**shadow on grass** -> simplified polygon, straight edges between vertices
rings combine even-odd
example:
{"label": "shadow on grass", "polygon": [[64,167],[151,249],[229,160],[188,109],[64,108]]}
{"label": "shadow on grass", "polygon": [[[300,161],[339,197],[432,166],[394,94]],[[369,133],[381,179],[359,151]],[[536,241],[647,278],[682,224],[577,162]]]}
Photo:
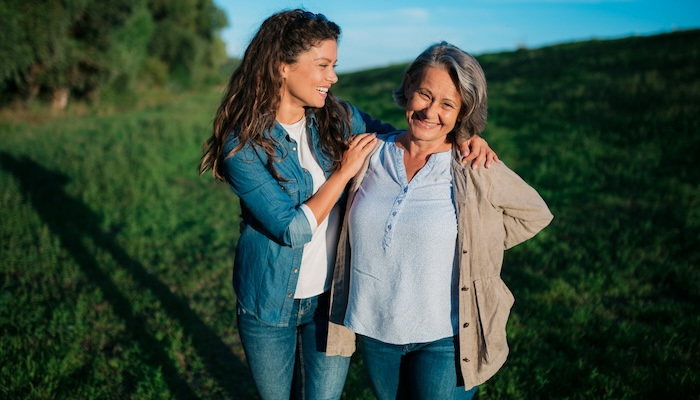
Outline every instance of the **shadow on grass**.
{"label": "shadow on grass", "polygon": [[128,271],[140,286],[154,294],[162,304],[169,317],[179,322],[186,334],[190,336],[197,352],[205,362],[208,372],[224,390],[228,398],[247,398],[252,392],[251,378],[248,369],[212,329],[204,323],[188,304],[187,299],[171,292],[165,284],[148,272],[140,262],[129,255],[116,243],[112,235],[100,230],[100,217],[83,203],[67,195],[62,188],[70,181],[64,174],[48,170],[29,158],[18,159],[4,152],[0,152],[0,166],[16,178],[26,199],[33,207],[55,236],[59,238],[62,247],[68,251],[90,281],[99,287],[105,297],[113,306],[116,314],[125,321],[127,330],[142,349],[147,362],[155,368],[160,368],[174,398],[191,399],[198,397],[186,381],[178,372],[173,361],[156,338],[144,328],[148,325],[142,316],[135,314],[129,301],[99,265],[94,255],[83,243],[84,238],[90,238],[96,246],[109,253],[118,264]]}

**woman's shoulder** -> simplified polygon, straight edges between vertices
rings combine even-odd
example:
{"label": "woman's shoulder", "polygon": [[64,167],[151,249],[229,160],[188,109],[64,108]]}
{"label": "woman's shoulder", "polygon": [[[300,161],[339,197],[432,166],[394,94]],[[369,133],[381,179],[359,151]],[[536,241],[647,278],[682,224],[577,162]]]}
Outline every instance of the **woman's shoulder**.
{"label": "woman's shoulder", "polygon": [[453,168],[464,174],[464,176],[468,177],[473,180],[478,180],[486,182],[490,182],[495,180],[499,180],[507,176],[509,177],[517,174],[513,171],[501,159],[497,162],[492,162],[487,169],[483,164],[479,165],[476,169],[472,168],[471,161],[465,163],[461,161],[462,156],[458,148],[453,147]]}
{"label": "woman's shoulder", "polygon": [[351,121],[357,120],[361,120],[366,113],[362,111],[356,106],[348,101],[339,99],[340,104],[345,108],[347,109],[349,117]]}
{"label": "woman's shoulder", "polygon": [[286,131],[275,121],[270,128],[259,134],[257,140],[253,140],[249,137],[248,140],[244,140],[242,133],[239,129],[232,129],[224,141],[224,151],[229,152],[234,149],[252,151],[256,151],[257,148],[262,147],[257,142],[268,142],[274,145],[277,142],[283,139],[286,135]]}
{"label": "woman's shoulder", "polygon": [[354,134],[368,132],[386,133],[396,130],[391,124],[385,123],[378,119],[374,119],[374,118],[351,103],[344,100],[340,100],[341,103],[346,106],[349,111],[349,118],[351,125],[351,133]]}
{"label": "woman's shoulder", "polygon": [[249,162],[256,159],[265,158],[265,152],[261,146],[256,144],[253,140],[243,140],[242,136],[237,131],[232,131],[225,140],[223,148],[223,153],[227,162],[228,163],[242,161]]}
{"label": "woman's shoulder", "polygon": [[505,162],[501,160],[499,162],[493,163],[487,168],[482,165],[473,170],[469,164],[463,167],[465,172],[464,175],[475,187],[488,188],[497,188],[496,193],[520,193],[534,190],[519,174],[507,166]]}
{"label": "woman's shoulder", "polygon": [[[242,148],[241,146],[242,138],[239,131],[234,130],[229,133],[224,142],[223,151],[224,149],[224,154],[228,154],[235,149],[239,153]],[[250,143],[246,143],[244,147],[250,147]]]}
{"label": "woman's shoulder", "polygon": [[377,138],[382,141],[387,142],[395,142],[397,136],[402,133],[406,131],[403,130],[397,130],[393,131],[379,134],[377,134]]}

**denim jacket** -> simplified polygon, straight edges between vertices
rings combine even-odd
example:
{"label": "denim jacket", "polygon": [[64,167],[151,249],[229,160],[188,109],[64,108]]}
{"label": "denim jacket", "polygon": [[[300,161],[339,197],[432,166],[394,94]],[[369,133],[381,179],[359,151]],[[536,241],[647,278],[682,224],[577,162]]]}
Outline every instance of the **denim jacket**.
{"label": "denim jacket", "polygon": [[[241,234],[236,247],[233,275],[233,285],[238,301],[239,311],[251,314],[261,321],[274,326],[287,326],[291,314],[304,245],[311,240],[312,234],[309,223],[299,206],[314,194],[311,174],[302,168],[296,153],[298,144],[291,138],[278,122],[264,134],[276,143],[276,157],[274,167],[283,180],[276,179],[267,166],[267,155],[263,149],[249,142],[232,156],[225,159],[226,179],[234,193],[239,197],[242,215]],[[346,135],[368,132],[382,133],[395,130],[392,126],[373,119],[349,104],[351,119],[351,130]],[[306,113],[314,154],[328,179],[333,162],[318,148],[319,133],[315,116],[311,111]],[[240,142],[235,133],[228,137],[224,150],[225,155]]]}

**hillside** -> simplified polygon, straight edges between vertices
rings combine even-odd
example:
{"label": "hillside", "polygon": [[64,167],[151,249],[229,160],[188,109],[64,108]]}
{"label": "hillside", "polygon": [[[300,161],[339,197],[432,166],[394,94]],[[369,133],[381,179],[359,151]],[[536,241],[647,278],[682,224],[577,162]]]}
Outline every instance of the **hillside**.
{"label": "hillside", "polygon": [[[582,42],[511,52],[477,55],[489,82],[489,122],[483,135],[503,160],[542,194],[556,218],[537,238],[506,252],[503,277],[517,299],[507,327],[511,352],[505,367],[478,390],[477,399],[686,399],[700,396],[699,345],[700,317],[695,308],[700,301],[700,170],[693,161],[700,148],[700,29],[653,36]],[[54,399],[255,398],[246,368],[236,330],[230,268],[238,234],[238,203],[228,188],[196,173],[201,143],[208,135],[221,90],[209,89],[144,109],[90,116],[46,116],[30,121],[18,116],[0,116],[0,332],[0,398]],[[390,91],[400,83],[406,65],[344,74],[333,91],[378,118],[403,126],[403,113],[392,104]],[[372,399],[357,357],[346,385],[346,399]]]}

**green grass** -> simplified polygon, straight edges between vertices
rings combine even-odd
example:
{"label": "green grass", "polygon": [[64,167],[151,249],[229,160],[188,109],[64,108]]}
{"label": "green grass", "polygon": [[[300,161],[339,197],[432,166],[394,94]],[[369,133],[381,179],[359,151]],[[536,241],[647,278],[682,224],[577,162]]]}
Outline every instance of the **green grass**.
{"label": "green grass", "polygon": [[[504,368],[478,390],[478,399],[577,399],[698,398],[700,394],[698,371],[700,316],[695,309],[700,299],[700,172],[693,159],[700,151],[700,31],[683,31],[665,35],[566,44],[544,48],[478,56],[489,80],[489,123],[484,136],[504,161],[540,191],[555,215],[555,221],[535,238],[507,252],[503,276],[517,300],[507,328],[512,352]],[[21,114],[4,111],[0,122],[0,399],[187,399],[254,398],[254,391],[235,329],[234,298],[229,279],[238,230],[239,204],[227,187],[195,173],[201,143],[208,135],[221,91],[219,87],[130,110],[87,110],[78,106],[63,116],[41,116],[40,109]],[[381,119],[403,126],[403,113],[392,105],[390,91],[400,83],[405,65],[344,75],[335,92]],[[359,358],[355,357],[346,386],[346,399],[372,399]]]}
{"label": "green grass", "polygon": [[252,392],[234,325],[234,300],[230,283],[231,255],[236,246],[238,203],[226,187],[196,176],[199,146],[207,134],[219,91],[211,91],[158,107],[101,117],[59,118],[46,123],[5,123],[0,129],[0,179],[2,183],[2,305],[0,309],[2,328],[1,398],[223,398]]}

